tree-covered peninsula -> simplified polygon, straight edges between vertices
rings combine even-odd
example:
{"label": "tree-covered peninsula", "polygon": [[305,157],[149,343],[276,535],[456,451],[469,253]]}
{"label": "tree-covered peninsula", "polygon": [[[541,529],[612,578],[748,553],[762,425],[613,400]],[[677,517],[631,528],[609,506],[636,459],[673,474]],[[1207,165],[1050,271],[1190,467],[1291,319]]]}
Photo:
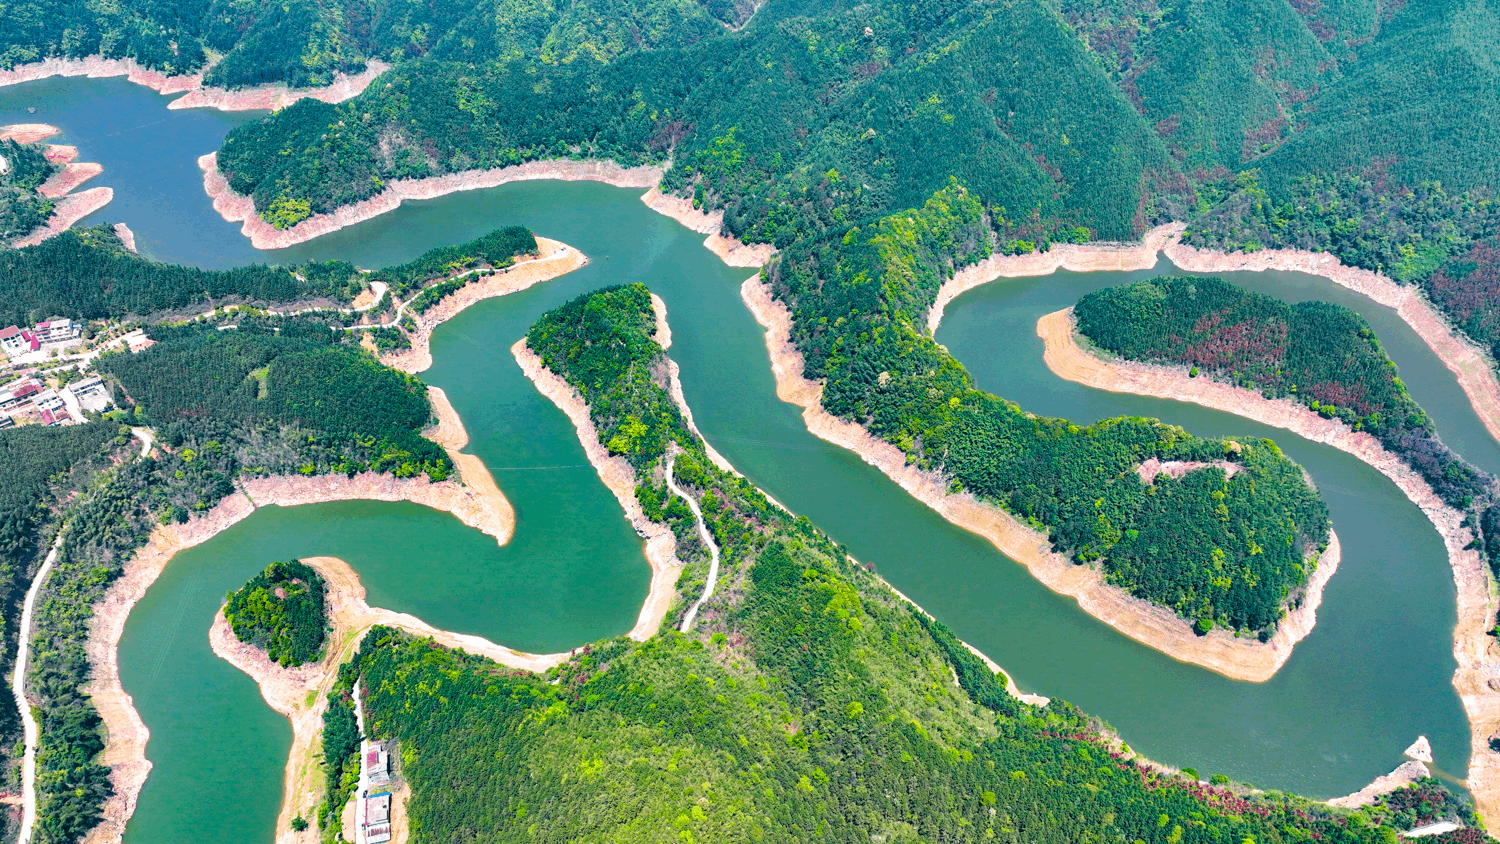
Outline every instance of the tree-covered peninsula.
{"label": "tree-covered peninsula", "polygon": [[223,612],[236,637],[265,651],[269,659],[283,667],[294,667],[314,661],[321,656],[329,627],[326,599],[326,582],[316,570],[297,560],[273,563],[238,590],[228,594]]}
{"label": "tree-covered peninsula", "polygon": [[1445,502],[1462,511],[1491,497],[1493,480],[1462,460],[1440,441],[1430,419],[1411,397],[1369,324],[1354,311],[1328,302],[1310,301],[1293,304],[1246,290],[1217,278],[1163,277],[1093,292],[1081,298],[1074,310],[1080,333],[1102,350],[1128,359],[1185,366],[1273,398],[1290,398],[1325,417],[1338,419],[1357,431],[1368,431],[1417,470]]}
{"label": "tree-covered peninsula", "polygon": [[[545,676],[516,671],[385,628],[372,629],[340,677],[327,713],[332,731],[342,736],[353,722],[351,689],[360,683],[368,732],[398,744],[410,793],[407,811],[419,840],[507,841],[543,834],[551,841],[834,841],[1237,842],[1388,842],[1396,837],[1390,821],[1416,822],[1407,801],[1347,812],[1279,793],[1258,793],[1162,772],[1130,753],[1102,726],[1065,702],[1028,706],[1008,693],[1005,681],[945,628],[896,595],[808,521],[779,509],[741,477],[713,466],[666,391],[664,354],[653,338],[655,320],[647,290],[636,285],[591,293],[543,316],[528,333],[528,345],[587,400],[600,442],[634,467],[641,503],[660,501],[666,460],[675,461],[677,482],[700,502],[714,539],[724,551],[720,585],[689,636],[667,627],[643,643],[620,639],[594,643]],[[674,516],[647,506],[650,518],[670,524]]]}
{"label": "tree-covered peninsula", "polygon": [[[822,403],[830,413],[858,423],[906,453],[908,462],[949,479],[951,490],[972,492],[1048,533],[1054,548],[1103,569],[1108,580],[1131,594],[1171,608],[1206,631],[1216,625],[1269,637],[1289,597],[1307,579],[1330,530],[1326,507],[1295,466],[1267,439],[1200,439],[1156,420],[1124,417],[1084,427],[1036,415],[975,387],[967,371],[927,332],[926,317],[942,283],[958,268],[988,256],[991,245],[982,206],[972,193],[956,185],[938,192],[922,208],[888,217],[837,237],[789,249],[765,271],[775,293],[792,310],[791,338],[804,357],[806,377],[824,382]],[[1233,473],[1214,467],[1143,481],[1136,468],[1150,459],[1232,464]]]}
{"label": "tree-covered peninsula", "polygon": [[48,161],[40,144],[24,144],[7,139],[0,142],[0,247],[7,246],[45,224],[53,208],[53,202],[39,194],[37,189],[58,170],[58,166]]}

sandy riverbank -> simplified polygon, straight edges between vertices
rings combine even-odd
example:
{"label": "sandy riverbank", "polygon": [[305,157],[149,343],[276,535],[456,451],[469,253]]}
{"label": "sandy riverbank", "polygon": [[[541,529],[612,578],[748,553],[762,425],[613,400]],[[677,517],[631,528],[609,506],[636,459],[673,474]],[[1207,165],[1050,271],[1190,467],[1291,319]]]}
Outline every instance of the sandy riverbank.
{"label": "sandy riverbank", "polygon": [[611,456],[599,440],[587,406],[580,394],[560,376],[548,369],[522,338],[512,345],[511,351],[523,371],[541,393],[565,413],[572,422],[589,461],[621,506],[628,521],[645,542],[645,556],[652,570],[649,592],[629,637],[641,642],[656,634],[677,596],[675,584],[684,564],[676,558],[676,539],[669,529],[646,518],[635,495],[635,471],[623,457]]}
{"label": "sandy riverbank", "polygon": [[703,245],[727,265],[733,267],[761,267],[778,252],[771,244],[747,244],[735,238],[722,235],[724,211],[719,209],[710,214],[694,208],[691,200],[679,196],[663,194],[656,185],[640,198],[649,208],[673,219],[695,232],[707,235]]}
{"label": "sandy riverbank", "polygon": [[[952,523],[984,537],[1054,591],[1075,598],[1085,611],[1132,638],[1182,661],[1192,663],[1237,680],[1261,682],[1270,678],[1285,660],[1298,637],[1288,623],[1269,644],[1236,637],[1220,629],[1200,638],[1170,610],[1133,597],[1105,583],[1099,570],[1075,564],[1064,555],[1052,552],[1047,537],[999,508],[976,500],[973,496],[948,494],[945,479],[906,464],[904,454],[894,446],[876,438],[859,426],[832,416],[821,405],[821,386],[802,377],[802,358],[789,339],[790,315],[783,304],[772,299],[768,289],[756,276],[742,285],[742,298],[767,332],[767,347],[781,400],[804,407],[803,418],[812,434],[853,451]],[[1322,587],[1338,565],[1339,545],[1334,537],[1317,567],[1317,574],[1308,585],[1305,603],[1314,606],[1321,599]]]}
{"label": "sandy riverbank", "polygon": [[1286,399],[1269,400],[1253,392],[1207,378],[1190,378],[1183,369],[1104,360],[1078,344],[1070,309],[1043,316],[1037,329],[1045,344],[1045,362],[1060,377],[1100,389],[1191,402],[1289,430],[1309,440],[1324,443],[1354,456],[1386,475],[1428,517],[1444,540],[1457,590],[1458,620],[1454,632],[1454,654],[1458,664],[1453,681],[1462,699],[1471,726],[1471,758],[1468,786],[1482,815],[1500,818],[1500,756],[1488,750],[1488,737],[1500,728],[1500,644],[1488,634],[1495,615],[1488,574],[1478,551],[1467,547],[1473,536],[1463,524],[1464,515],[1445,504],[1420,475],[1368,433],[1359,432]]}
{"label": "sandy riverbank", "polygon": [[439,425],[428,433],[448,448],[463,481],[451,479],[438,483],[367,473],[358,475],[282,476],[246,480],[242,489],[199,517],[184,524],[159,527],[125,566],[124,572],[94,608],[87,649],[94,676],[86,690],[97,706],[106,729],[106,746],[98,762],[110,768],[115,794],[104,806],[104,819],[86,839],[93,844],[119,841],[151,765],[145,754],[149,733],[120,682],[117,648],[130,612],[178,551],[198,545],[251,515],[258,505],[288,506],[346,500],[409,501],[450,513],[504,544],[514,532],[514,512],[479,459],[456,451],[468,439],[463,427],[440,389],[430,393]]}
{"label": "sandy riverbank", "polygon": [[312,819],[323,788],[318,742],[327,695],[336,680],[339,666],[351,658],[365,632],[377,624],[402,629],[418,636],[431,637],[440,644],[480,655],[512,668],[542,672],[567,660],[569,653],[538,655],[518,652],[478,637],[439,630],[413,616],[370,606],[357,573],[344,561],[331,557],[315,557],[302,560],[323,575],[328,584],[327,605],[332,627],[324,657],[319,663],[288,669],[271,662],[263,650],[238,641],[220,610],[208,635],[214,653],[255,679],[267,704],[288,718],[293,728],[293,743],[285,771],[283,804],[277,823],[276,844],[315,844],[320,833],[313,827],[298,834],[289,827],[294,816]]}
{"label": "sandy riverbank", "polygon": [[11,140],[21,144],[36,143],[58,134],[61,130],[48,124],[13,124],[0,127],[0,140]]}
{"label": "sandy riverbank", "polygon": [[130,230],[126,224],[122,222],[114,225],[113,227],[123,246],[131,252],[138,252],[134,232]]}
{"label": "sandy riverbank", "polygon": [[1173,241],[1162,248],[1166,257],[1182,270],[1205,273],[1275,270],[1301,272],[1323,277],[1395,310],[1454,374],[1478,416],[1492,436],[1500,441],[1500,383],[1488,355],[1448,322],[1418,288],[1402,285],[1378,273],[1344,265],[1332,254],[1294,250],[1264,250],[1252,253],[1227,253],[1216,250],[1200,250]]}
{"label": "sandy riverbank", "polygon": [[171,76],[145,68],[132,59],[106,59],[98,55],[85,58],[54,58],[18,66],[8,71],[0,71],[0,87],[55,77],[77,77],[100,78],[125,76],[129,82],[143,86],[164,95],[188,93],[168,104],[169,109],[208,107],[226,111],[261,110],[278,110],[301,98],[313,98],[332,103],[342,102],[361,93],[375,77],[389,68],[387,63],[371,60],[365,72],[355,75],[336,74],[330,86],[308,89],[293,89],[283,84],[232,90],[203,87],[203,73]]}
{"label": "sandy riverbank", "polygon": [[250,197],[236,193],[217,167],[217,152],[201,156],[198,163],[204,174],[204,190],[213,200],[213,207],[226,221],[243,223],[241,231],[257,249],[282,249],[364,221],[393,210],[406,200],[428,200],[454,192],[496,187],[512,182],[529,180],[596,181],[620,187],[648,188],[656,184],[663,172],[662,165],[645,165],[626,169],[611,161],[577,161],[565,159],[538,161],[497,169],[467,171],[423,179],[400,179],[389,182],[385,191],[369,199],[339,208],[332,213],[315,215],[287,229],[278,230],[260,218]]}
{"label": "sandy riverbank", "polygon": [[411,313],[417,327],[411,339],[411,348],[387,353],[381,357],[381,362],[409,373],[419,373],[431,368],[430,337],[435,328],[477,302],[521,291],[535,284],[555,278],[587,265],[589,260],[583,253],[561,242],[537,236],[539,257],[486,276],[474,276],[461,288],[446,297],[422,314]]}
{"label": "sandy riverbank", "polygon": [[362,93],[375,78],[391,68],[390,64],[372,59],[362,73],[351,75],[336,73],[328,86],[301,89],[279,84],[240,89],[229,89],[202,87],[201,80],[186,95],[168,103],[168,109],[211,108],[223,111],[240,111],[255,110],[278,111],[301,99],[313,99],[332,104],[346,101]]}
{"label": "sandy riverbank", "polygon": [[1080,272],[1141,270],[1155,267],[1160,251],[1179,236],[1185,226],[1180,223],[1169,223],[1147,231],[1140,243],[1125,243],[1055,244],[1048,252],[1019,255],[993,255],[978,264],[962,269],[942,285],[927,318],[928,331],[935,335],[947,305],[963,293],[1002,277],[1020,277],[1044,275],[1061,270]]}
{"label": "sandy riverbank", "polygon": [[23,239],[17,241],[12,245],[17,248],[36,245],[67,230],[79,221],[109,204],[113,198],[113,189],[106,187],[97,187],[61,197],[55,204],[53,212],[46,224]]}
{"label": "sandy riverbank", "polygon": [[38,192],[46,198],[55,199],[70,193],[83,183],[103,173],[102,165],[90,162],[84,163],[66,163],[63,168],[38,187]]}

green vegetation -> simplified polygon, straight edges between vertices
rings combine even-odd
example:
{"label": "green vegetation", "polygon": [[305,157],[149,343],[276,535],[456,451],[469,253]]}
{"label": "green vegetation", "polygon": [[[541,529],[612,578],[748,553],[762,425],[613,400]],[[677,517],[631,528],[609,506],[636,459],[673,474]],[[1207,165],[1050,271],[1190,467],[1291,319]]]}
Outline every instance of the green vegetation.
{"label": "green vegetation", "polygon": [[356,270],[346,262],[311,263],[288,269],[254,264],[220,272],[151,261],[125,249],[111,226],[71,229],[34,247],[0,251],[0,325],[32,323],[56,315],[83,321],[147,316],[190,308],[249,302],[264,304],[286,302],[309,297],[326,297],[341,301],[351,300],[365,286]]}
{"label": "green vegetation", "polygon": [[[527,342],[587,398],[602,442],[633,460],[644,499],[660,482],[664,460],[677,453],[678,475],[699,500],[726,552],[721,584],[691,636],[666,631],[641,644],[621,638],[593,644],[546,677],[516,671],[385,628],[370,631],[332,699],[340,704],[357,676],[372,736],[399,744],[413,828],[423,840],[506,841],[543,833],[551,841],[1026,841],[1292,842],[1379,842],[1394,838],[1386,808],[1347,813],[1278,793],[1248,795],[1159,773],[1134,762],[1106,730],[1066,703],[1027,707],[1005,693],[1005,682],[942,627],[903,601],[808,522],[769,505],[747,482],[710,464],[657,380],[663,351],[650,339],[654,323],[645,289],[637,285],[592,293],[542,317]],[[329,772],[344,769],[346,757],[332,756]]]}
{"label": "green vegetation", "polygon": [[239,640],[264,649],[271,660],[284,667],[293,667],[315,661],[321,656],[329,625],[325,604],[326,583],[318,572],[300,561],[294,560],[286,562],[274,562],[239,590],[227,595],[224,615]]}
{"label": "green vegetation", "polygon": [[451,463],[440,447],[419,435],[432,416],[424,385],[417,378],[385,367],[361,351],[337,343],[335,333],[320,323],[295,319],[263,324],[243,318],[237,330],[223,331],[202,323],[152,329],[158,344],[139,354],[116,353],[99,358],[97,369],[118,379],[140,412],[172,438],[180,423],[266,433],[274,444],[296,435],[303,444],[293,451],[258,447],[247,466],[269,474],[378,471],[409,478],[424,473],[436,481],[451,473]]}
{"label": "green vegetation", "polygon": [[[235,478],[253,475],[383,470],[401,476],[445,477],[452,468],[440,447],[418,436],[431,411],[419,381],[380,366],[360,352],[336,344],[328,326],[304,319],[261,320],[245,317],[237,331],[219,331],[202,323],[152,328],[160,343],[141,354],[101,357],[98,367],[120,382],[126,407],[136,401],[135,415],[156,426],[159,446],[154,457],[135,459],[125,437],[100,424],[64,430],[71,436],[112,436],[113,460],[98,460],[72,486],[80,492],[56,519],[66,522],[65,542],[39,601],[27,682],[42,727],[38,759],[39,817],[35,841],[54,844],[77,841],[98,823],[100,808],[111,791],[106,769],[96,758],[103,745],[98,714],[84,690],[91,671],[85,647],[92,610],[154,528],[207,511],[235,491]],[[0,442],[21,431],[0,432]]]}
{"label": "green vegetation", "polygon": [[[462,244],[428,250],[411,262],[376,271],[369,276],[369,280],[385,281],[389,284],[393,295],[402,295],[422,288],[430,282],[476,268],[502,269],[513,264],[518,257],[534,254],[538,251],[535,235],[524,226],[512,226],[499,229]],[[422,293],[433,304],[452,290],[440,292],[429,290]]]}
{"label": "green vegetation", "polygon": [[1097,291],[1084,296],[1074,308],[1080,332],[1100,348],[1129,359],[1191,366],[1273,398],[1290,397],[1327,418],[1337,418],[1357,431],[1366,429],[1419,472],[1447,503],[1463,511],[1488,499],[1492,481],[1441,444],[1430,420],[1410,396],[1366,320],[1346,308],[1317,300],[1289,305],[1271,297],[1246,291],[1216,278],[1165,277]]}
{"label": "green vegetation", "polygon": [[[1049,533],[1053,547],[1082,563],[1099,562],[1109,581],[1132,594],[1172,608],[1204,632],[1215,624],[1268,637],[1328,538],[1327,508],[1299,470],[1267,439],[1200,439],[1156,420],[1126,417],[1081,427],[1063,420],[1038,417],[974,387],[968,372],[926,333],[925,318],[941,284],[956,268],[985,257],[990,247],[981,206],[970,192],[953,185],[935,195],[923,208],[897,214],[838,237],[789,249],[766,270],[775,294],[793,310],[792,339],[805,357],[807,377],[824,380],[823,404],[833,414],[854,421],[906,452],[908,462],[950,478],[953,491],[969,491]],[[1135,468],[1151,459],[1234,463],[1232,476],[1216,466],[1143,483]]]}
{"label": "green vegetation", "polygon": [[36,190],[60,168],[47,160],[41,144],[20,144],[12,140],[0,140],[0,184],[0,246],[26,236],[44,224],[53,210],[53,202],[40,195]]}

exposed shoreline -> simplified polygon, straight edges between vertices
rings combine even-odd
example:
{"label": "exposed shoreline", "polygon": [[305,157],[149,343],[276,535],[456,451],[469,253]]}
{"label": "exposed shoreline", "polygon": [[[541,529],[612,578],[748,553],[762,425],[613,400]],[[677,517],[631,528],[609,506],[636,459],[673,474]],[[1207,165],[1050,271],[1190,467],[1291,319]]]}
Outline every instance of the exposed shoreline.
{"label": "exposed shoreline", "polygon": [[580,394],[559,375],[546,368],[540,358],[528,346],[524,337],[511,346],[511,352],[524,373],[544,396],[555,404],[572,422],[581,445],[601,480],[614,496],[637,534],[645,540],[645,556],[652,570],[649,592],[640,611],[637,622],[627,636],[636,641],[644,641],[656,634],[677,596],[675,585],[684,565],[676,556],[676,538],[668,528],[647,519],[635,494],[635,471],[623,457],[611,456],[600,442],[587,405]]}
{"label": "exposed shoreline", "polygon": [[[55,200],[52,212],[44,223],[26,236],[10,244],[14,248],[34,246],[70,228],[80,220],[99,210],[113,200],[113,190],[105,186],[73,193],[74,189],[103,172],[102,164],[76,161],[78,153],[76,147],[51,145],[44,154],[51,163],[63,165],[61,170],[50,177],[36,190],[43,198]],[[0,139],[10,139],[22,144],[39,143],[61,131],[56,127],[46,124],[15,124],[0,127]]]}
{"label": "exposed shoreline", "polygon": [[376,76],[391,66],[378,60],[369,61],[365,72],[351,76],[336,72],[332,84],[321,88],[295,89],[279,84],[232,90],[203,86],[203,72],[190,75],[169,75],[143,67],[132,59],[108,59],[97,55],[84,58],[51,58],[38,62],[19,65],[11,70],[0,70],[0,87],[55,77],[76,77],[103,78],[125,76],[129,82],[146,87],[162,95],[189,94],[169,103],[168,109],[208,107],[224,111],[263,110],[278,110],[301,98],[312,98],[331,103],[341,102],[361,93]]}
{"label": "exposed shoreline", "polygon": [[[1098,570],[1074,563],[1068,557],[1051,551],[1047,537],[997,507],[980,502],[969,494],[950,495],[944,479],[906,464],[904,453],[853,423],[833,417],[821,405],[822,386],[802,377],[802,356],[790,340],[790,313],[755,276],[741,286],[742,298],[766,332],[767,347],[780,400],[804,407],[803,418],[812,434],[855,452],[866,462],[879,469],[909,493],[954,524],[986,538],[1003,553],[1025,566],[1038,580],[1056,592],[1075,598],[1086,612],[1125,635],[1173,657],[1241,681],[1260,682],[1270,679],[1289,656],[1296,641],[1307,634],[1291,613],[1269,643],[1235,638],[1230,632],[1217,629],[1202,638],[1170,610],[1133,597],[1106,583]],[[1321,598],[1323,587],[1337,568],[1339,556],[1338,538],[1333,536],[1307,587],[1304,603],[1310,621]]]}
{"label": "exposed shoreline", "polygon": [[56,203],[52,214],[44,225],[13,244],[13,248],[22,248],[36,245],[69,229],[79,221],[109,204],[113,198],[113,189],[108,187],[96,187],[76,193],[69,194],[60,198]]}
{"label": "exposed shoreline", "polygon": [[[121,576],[94,607],[87,649],[93,677],[84,690],[93,700],[105,725],[106,741],[98,763],[111,769],[110,777],[115,793],[103,806],[103,818],[84,840],[93,844],[119,841],[152,765],[145,752],[149,734],[119,676],[118,647],[129,614],[178,551],[203,543],[252,514],[261,505],[291,506],[347,500],[408,501],[450,513],[505,545],[514,531],[514,512],[477,458],[450,449],[449,453],[467,486],[454,479],[432,484],[423,479],[402,479],[366,472],[351,478],[341,475],[265,477],[246,480],[241,489],[207,512],[185,524],[157,527],[146,544],[126,564]],[[439,423],[431,434],[445,445],[467,441],[467,434],[440,389],[430,393]]]}
{"label": "exposed shoreline", "polygon": [[654,184],[649,191],[641,197],[642,202],[654,211],[675,220],[686,227],[698,233],[707,235],[703,245],[729,267],[751,268],[763,266],[779,251],[771,244],[747,244],[735,238],[722,235],[724,213],[722,209],[710,213],[694,208],[691,201],[682,197],[664,194]]}
{"label": "exposed shoreline", "polygon": [[511,182],[531,180],[597,181],[616,186],[648,188],[656,184],[664,171],[664,165],[644,165],[626,169],[611,161],[577,161],[566,159],[535,161],[509,167],[486,170],[474,170],[421,179],[403,179],[391,181],[382,193],[357,203],[341,207],[332,213],[315,215],[287,229],[278,230],[260,218],[250,197],[235,192],[217,166],[217,151],[198,158],[198,164],[204,175],[204,190],[212,199],[214,208],[227,222],[242,222],[241,232],[256,249],[269,250],[285,248],[373,218],[396,209],[404,200],[428,200],[454,192],[497,187]]}
{"label": "exposed shoreline", "polygon": [[977,264],[961,269],[942,285],[927,317],[927,330],[935,336],[948,304],[963,293],[1003,277],[1023,277],[1045,275],[1061,270],[1080,272],[1148,270],[1156,265],[1159,253],[1179,236],[1186,226],[1181,223],[1168,223],[1147,231],[1139,243],[1055,244],[1046,252],[1010,256],[995,254]]}
{"label": "exposed shoreline", "polygon": [[1500,646],[1488,633],[1493,610],[1486,567],[1477,550],[1466,548],[1473,536],[1463,524],[1465,516],[1444,503],[1420,475],[1368,433],[1354,431],[1340,421],[1325,418],[1287,399],[1270,400],[1252,391],[1204,377],[1190,378],[1184,368],[1104,360],[1078,344],[1070,308],[1041,317],[1036,330],[1045,342],[1044,359],[1057,376],[1098,389],[1191,402],[1284,429],[1348,453],[1386,475],[1428,518],[1444,541],[1457,590],[1458,620],[1454,632],[1454,655],[1459,665],[1452,680],[1462,699],[1471,727],[1471,754],[1468,786],[1482,815],[1500,818],[1500,756],[1488,750],[1488,738],[1500,725]]}
{"label": "exposed shoreline", "polygon": [[[440,630],[411,615],[369,605],[359,575],[343,560],[332,557],[311,557],[302,561],[317,570],[327,581],[327,606],[332,627],[322,661],[296,668],[284,668],[272,662],[262,649],[242,643],[233,633],[220,610],[208,635],[213,652],[250,676],[257,683],[267,704],[290,720],[294,738],[285,769],[283,802],[277,822],[276,844],[316,844],[320,832],[312,827],[300,833],[291,830],[290,821],[299,815],[309,820],[323,789],[319,761],[315,751],[329,692],[337,678],[339,666],[349,659],[366,631],[377,625],[395,627],[422,637],[430,637],[445,646],[482,656],[508,667],[540,673],[569,659],[570,653],[539,655],[514,651],[479,637]],[[311,705],[307,703],[309,693],[315,693]]]}
{"label": "exposed shoreline", "polygon": [[445,297],[422,314],[411,314],[417,326],[410,349],[388,352],[380,357],[382,363],[412,374],[423,372],[431,367],[430,338],[434,329],[467,308],[481,301],[521,291],[541,282],[550,280],[587,265],[590,261],[582,252],[561,242],[537,236],[536,240],[540,255],[538,259],[500,270],[491,275],[474,277],[459,289]]}
{"label": "exposed shoreline", "polygon": [[1161,249],[1168,259],[1183,271],[1206,273],[1279,270],[1305,273],[1322,277],[1394,310],[1454,374],[1476,413],[1493,438],[1500,440],[1500,384],[1488,355],[1450,323],[1416,287],[1402,285],[1378,273],[1344,265],[1333,254],[1295,250],[1263,250],[1252,253],[1229,253],[1186,246],[1174,240]]}

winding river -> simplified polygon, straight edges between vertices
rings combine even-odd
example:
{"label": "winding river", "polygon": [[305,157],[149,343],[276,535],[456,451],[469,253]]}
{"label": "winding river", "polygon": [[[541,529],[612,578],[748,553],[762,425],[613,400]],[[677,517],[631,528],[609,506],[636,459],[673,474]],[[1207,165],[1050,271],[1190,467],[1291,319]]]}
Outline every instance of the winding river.
{"label": "winding river", "polygon": [[[1160,761],[1326,798],[1353,791],[1401,762],[1401,751],[1420,733],[1431,738],[1438,767],[1461,778],[1468,762],[1468,726],[1451,682],[1454,588],[1441,542],[1425,517],[1376,471],[1331,448],[1195,405],[1099,392],[1057,379],[1044,366],[1034,322],[1088,291],[1153,273],[1094,273],[999,281],[966,294],[950,306],[938,336],[987,388],[1033,411],[1087,422],[1122,413],[1157,416],[1201,434],[1269,435],[1310,472],[1327,499],[1345,549],[1343,563],[1327,590],[1317,627],[1267,684],[1237,683],[1165,657],[1117,634],[1048,590],[978,537],[954,528],[853,455],[810,436],[796,409],[777,400],[761,333],[737,295],[749,271],[724,267],[687,229],[646,209],[634,192],[590,183],[523,183],[405,205],[396,212],[282,252],[260,253],[211,210],[195,161],[250,115],[165,110],[166,98],[119,80],[69,79],[0,88],[0,122],[51,122],[106,172],[89,184],[114,187],[115,199],[96,219],[129,224],[142,251],[157,258],[212,267],[339,257],[367,267],[385,265],[516,222],[576,247],[592,258],[588,267],[530,290],[475,305],[434,332],[428,382],[444,388],[517,514],[517,535],[505,548],[448,515],[414,505],[361,502],[266,509],[177,558],[132,613],[121,648],[121,677],[153,735],[146,753],[155,764],[126,841],[272,840],[290,728],[262,702],[252,681],[209,651],[206,633],[224,594],[272,560],[315,555],[341,556],[363,576],[371,604],[412,613],[432,624],[536,652],[563,650],[630,629],[649,580],[640,544],[586,460],[569,423],[519,372],[506,349],[542,312],[583,291],[640,280],[666,300],[685,395],[706,438],[752,481],[815,523],[1012,674],[1024,689],[1072,701],[1112,724],[1136,750]],[[1364,313],[1449,444],[1486,469],[1500,472],[1500,455],[1449,373],[1394,313],[1316,277],[1289,273],[1231,274],[1233,281],[1289,299],[1326,298]]]}

